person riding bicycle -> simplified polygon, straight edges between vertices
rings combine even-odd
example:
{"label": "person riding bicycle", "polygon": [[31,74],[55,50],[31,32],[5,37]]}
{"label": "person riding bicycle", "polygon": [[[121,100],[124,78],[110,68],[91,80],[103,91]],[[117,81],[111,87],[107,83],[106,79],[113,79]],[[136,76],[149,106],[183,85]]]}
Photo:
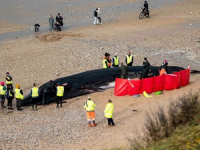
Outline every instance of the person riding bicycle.
{"label": "person riding bicycle", "polygon": [[149,18],[149,14],[148,5],[147,1],[144,1],[144,10],[142,11],[146,11],[147,15],[148,19]]}

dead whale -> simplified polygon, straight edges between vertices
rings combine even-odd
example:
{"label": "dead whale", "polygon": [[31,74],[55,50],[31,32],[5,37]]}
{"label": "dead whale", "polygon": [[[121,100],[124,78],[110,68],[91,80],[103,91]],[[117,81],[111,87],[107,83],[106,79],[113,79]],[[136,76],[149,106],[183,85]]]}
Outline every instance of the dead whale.
{"label": "dead whale", "polygon": [[[117,78],[121,76],[120,75],[119,68],[111,68],[107,69],[100,69],[92,70],[72,75],[65,77],[59,78],[54,80],[55,83],[61,82],[62,84],[67,83],[68,83],[66,87],[65,85],[64,99],[67,99],[87,94],[91,94],[90,93],[104,90],[108,88],[109,83],[114,82],[116,77]],[[138,78],[142,72],[143,69],[142,66],[131,66],[133,67],[128,67],[129,74],[129,78],[134,79],[134,78]],[[159,67],[157,66],[150,66],[150,76],[158,76],[159,74]],[[184,70],[184,68],[176,66],[169,66],[169,73],[174,73],[179,71]],[[27,105],[27,104],[31,103],[31,96],[29,93],[24,99],[22,102],[23,105]],[[41,86],[39,88],[41,92],[40,93],[40,98],[39,103],[43,102],[42,101],[43,93],[44,86],[49,82],[45,83]],[[56,100],[56,93],[55,90],[52,94],[52,97],[50,102],[52,102]]]}

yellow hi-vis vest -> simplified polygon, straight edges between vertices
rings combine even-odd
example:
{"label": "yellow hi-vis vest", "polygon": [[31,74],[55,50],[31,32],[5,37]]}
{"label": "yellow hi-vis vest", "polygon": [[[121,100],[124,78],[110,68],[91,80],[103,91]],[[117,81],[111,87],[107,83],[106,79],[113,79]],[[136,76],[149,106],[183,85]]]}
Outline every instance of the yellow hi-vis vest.
{"label": "yellow hi-vis vest", "polygon": [[86,110],[87,111],[94,111],[94,109],[96,105],[92,100],[87,100],[84,105],[84,107]]}
{"label": "yellow hi-vis vest", "polygon": [[127,64],[131,63],[132,62],[132,58],[133,56],[132,55],[128,56],[127,54],[126,58],[127,56]]}
{"label": "yellow hi-vis vest", "polygon": [[0,95],[5,95],[6,91],[7,90],[3,90],[4,86],[0,86]]}
{"label": "yellow hi-vis vest", "polygon": [[33,87],[35,88],[32,88],[32,97],[38,97],[39,95],[39,89],[37,87]]}
{"label": "yellow hi-vis vest", "polygon": [[[12,84],[12,79],[11,81],[7,81],[6,79],[6,84]],[[7,79],[11,79],[10,78],[6,76]]]}
{"label": "yellow hi-vis vest", "polygon": [[115,66],[119,65],[119,57],[117,56],[118,57],[114,57],[114,64]]}
{"label": "yellow hi-vis vest", "polygon": [[24,97],[23,96],[20,92],[20,89],[17,89],[16,87],[15,92],[15,98],[23,100]]}
{"label": "yellow hi-vis vest", "polygon": [[108,103],[106,106],[104,113],[106,118],[112,118],[114,107],[113,103]]}
{"label": "yellow hi-vis vest", "polygon": [[107,64],[107,59],[103,59],[103,68],[108,68],[106,64]]}
{"label": "yellow hi-vis vest", "polygon": [[62,97],[64,94],[64,87],[62,86],[57,86],[57,96],[58,96]]}

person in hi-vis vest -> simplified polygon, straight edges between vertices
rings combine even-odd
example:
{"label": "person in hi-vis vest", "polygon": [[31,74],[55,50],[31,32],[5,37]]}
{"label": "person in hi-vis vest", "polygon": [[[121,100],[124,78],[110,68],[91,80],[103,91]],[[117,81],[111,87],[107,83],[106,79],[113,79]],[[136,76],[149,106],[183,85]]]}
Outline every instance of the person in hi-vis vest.
{"label": "person in hi-vis vest", "polygon": [[12,78],[9,73],[10,72],[6,72],[6,78],[5,76],[6,81],[6,85],[10,85],[12,90],[13,90],[12,79]]}
{"label": "person in hi-vis vest", "polygon": [[126,56],[125,61],[127,65],[128,66],[132,66],[133,64],[133,56],[131,55],[131,51],[129,50],[127,55]]}
{"label": "person in hi-vis vest", "polygon": [[21,101],[22,101],[24,97],[23,96],[23,92],[20,88],[20,85],[18,84],[16,84],[15,92],[16,104],[17,110],[19,111],[23,110],[21,108]]}
{"label": "person in hi-vis vest", "polygon": [[5,98],[6,88],[4,84],[4,82],[1,82],[0,88],[0,92],[1,104],[1,108],[5,108],[4,104]]}
{"label": "person in hi-vis vest", "polygon": [[86,113],[88,121],[89,127],[92,127],[92,124],[94,128],[96,126],[95,121],[95,114],[94,110],[96,106],[96,104],[92,101],[90,97],[89,96],[87,100],[84,104],[84,108],[86,109]]}
{"label": "person in hi-vis vest", "polygon": [[112,126],[116,126],[115,125],[112,118],[113,114],[114,106],[111,100],[108,100],[108,102],[104,111],[105,117],[107,118],[108,122],[108,127]]}
{"label": "person in hi-vis vest", "polygon": [[62,107],[62,101],[64,94],[64,86],[60,83],[62,82],[59,82],[57,88],[57,109],[59,106],[59,101],[60,103],[60,107]]}
{"label": "person in hi-vis vest", "polygon": [[117,53],[115,53],[113,59],[112,58],[113,63],[112,66],[115,67],[119,67],[120,61],[119,60],[119,56],[118,58]]}
{"label": "person in hi-vis vest", "polygon": [[39,93],[40,95],[39,89],[36,85],[36,83],[34,83],[33,86],[34,86],[31,90],[32,104],[32,110],[38,111],[37,110],[37,103],[39,100]]}

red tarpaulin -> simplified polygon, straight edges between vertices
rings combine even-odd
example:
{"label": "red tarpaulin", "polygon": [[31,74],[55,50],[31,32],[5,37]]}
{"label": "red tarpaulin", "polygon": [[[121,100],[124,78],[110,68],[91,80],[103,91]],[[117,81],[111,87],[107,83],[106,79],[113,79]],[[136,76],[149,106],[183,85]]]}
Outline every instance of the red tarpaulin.
{"label": "red tarpaulin", "polygon": [[141,87],[140,93],[144,93],[142,92],[145,91],[148,93],[152,93],[153,92],[154,84],[154,78],[156,77],[153,77],[149,78],[143,79]]}
{"label": "red tarpaulin", "polygon": [[123,96],[128,94],[128,80],[119,78],[116,78],[115,83],[115,95],[118,96]]}
{"label": "red tarpaulin", "polygon": [[140,88],[142,84],[142,80],[128,80],[129,87],[128,90],[128,95],[134,95],[140,93]]}
{"label": "red tarpaulin", "polygon": [[164,89],[165,76],[163,75],[161,76],[159,76],[155,77],[154,82],[154,91],[153,89],[154,92],[159,91],[163,91]]}
{"label": "red tarpaulin", "polygon": [[176,89],[179,89],[180,88],[181,74],[180,72],[175,72],[177,73],[173,73],[177,76],[176,81]]}
{"label": "red tarpaulin", "polygon": [[163,76],[165,76],[165,82],[164,89],[167,90],[171,90],[176,89],[176,84],[177,76],[173,74],[168,74],[170,75],[167,74]]}
{"label": "red tarpaulin", "polygon": [[149,78],[148,78],[141,80],[131,80],[116,78],[115,85],[115,95],[118,96],[130,95],[141,94],[145,91],[148,93],[157,92],[155,91],[171,90],[180,88],[180,86],[187,86],[185,85],[189,84],[190,76],[190,68],[186,69],[188,70],[183,70],[179,72],[177,72],[173,74],[168,74],[160,76]]}

